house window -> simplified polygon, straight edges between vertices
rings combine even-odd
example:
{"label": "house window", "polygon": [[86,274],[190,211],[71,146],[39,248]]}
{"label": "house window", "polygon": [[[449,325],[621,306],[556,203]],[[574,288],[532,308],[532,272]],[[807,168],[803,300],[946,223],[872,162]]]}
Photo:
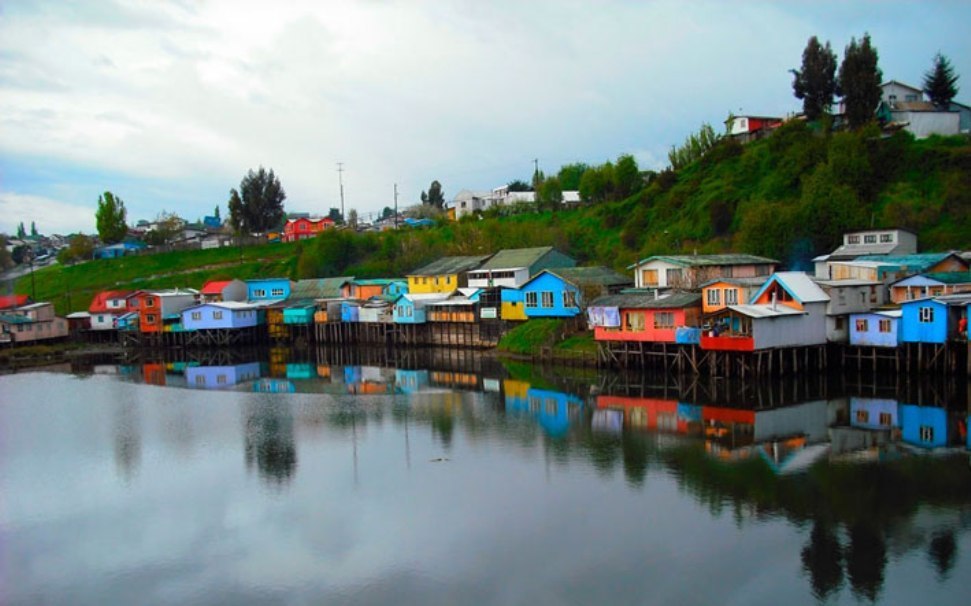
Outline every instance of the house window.
{"label": "house window", "polygon": [[716,288],[710,288],[707,292],[707,301],[708,305],[713,306],[720,305],[720,290]]}
{"label": "house window", "polygon": [[934,429],[932,426],[922,425],[919,431],[920,436],[920,440],[924,442],[933,442],[934,438]]}
{"label": "house window", "polygon": [[919,307],[919,323],[934,323],[934,307]]}
{"label": "house window", "polygon": [[657,270],[649,270],[647,269],[642,271],[642,286],[658,286],[658,274]]}
{"label": "house window", "polygon": [[857,319],[856,322],[856,329],[855,327],[856,332],[867,332],[868,328],[868,319]]}
{"label": "house window", "polygon": [[577,298],[577,293],[573,291],[563,291],[563,306],[567,308],[578,307]]}
{"label": "house window", "polygon": [[860,242],[860,236],[858,235],[849,235],[847,238],[847,243],[850,244],[859,244]]}
{"label": "house window", "polygon": [[223,316],[223,312],[221,311],[214,311],[212,315],[214,320],[221,320]]}
{"label": "house window", "polygon": [[835,330],[840,331],[844,330],[844,318],[842,317],[836,317],[835,320]]}
{"label": "house window", "polygon": [[880,333],[891,333],[891,319],[881,319],[878,324],[878,328]]}
{"label": "house window", "polygon": [[856,422],[858,423],[865,424],[869,422],[869,411],[864,409],[856,411]]}
{"label": "house window", "polygon": [[550,308],[554,307],[553,298],[553,291],[544,291],[540,294],[542,294],[542,307],[546,308]]}
{"label": "house window", "polygon": [[680,284],[682,277],[682,269],[666,269],[666,275],[667,285],[671,286]]}
{"label": "house window", "polygon": [[654,329],[673,328],[674,326],[674,316],[673,312],[654,312]]}
{"label": "house window", "polygon": [[877,300],[877,294],[876,287],[871,285],[870,290],[870,303],[872,304],[876,304]]}
{"label": "house window", "polygon": [[636,332],[643,331],[645,327],[645,318],[643,312],[628,312],[626,315],[627,326],[626,327],[627,330]]}
{"label": "house window", "polygon": [[271,296],[274,297],[280,297],[284,296],[284,289],[282,288],[275,288],[271,289]]}
{"label": "house window", "polygon": [[99,323],[104,322],[104,317],[103,315],[99,315],[98,317],[98,321]]}
{"label": "house window", "polygon": [[147,298],[145,303],[146,307],[154,307],[154,299],[152,298]]}
{"label": "house window", "polygon": [[538,307],[538,292],[527,292],[525,295],[525,306],[528,308],[534,308]]}
{"label": "house window", "polygon": [[222,374],[218,374],[220,375],[217,375],[217,384],[224,385],[227,383],[227,379],[226,375]]}
{"label": "house window", "polygon": [[253,292],[253,297],[256,298],[263,298],[267,295],[265,289],[255,289]]}
{"label": "house window", "polygon": [[198,385],[205,385],[205,379],[206,379],[205,375],[200,374],[195,376],[195,384]]}
{"label": "house window", "polygon": [[436,276],[434,278],[434,285],[438,286],[439,284],[439,278],[440,277]]}
{"label": "house window", "polygon": [[886,233],[888,234],[880,234],[880,242],[883,243],[892,243],[893,241],[893,234],[892,234]]}
{"label": "house window", "polygon": [[156,321],[156,316],[153,314],[147,314],[146,317],[146,322],[150,324],[155,323]]}
{"label": "house window", "polygon": [[556,404],[555,400],[551,398],[544,399],[545,409],[545,414],[548,416],[556,416],[557,412]]}
{"label": "house window", "polygon": [[725,305],[738,305],[738,289],[725,289]]}
{"label": "house window", "polygon": [[881,412],[879,416],[879,424],[882,426],[891,426],[892,422],[892,417],[890,413],[885,412]]}
{"label": "house window", "polygon": [[192,312],[191,315],[191,319],[196,321],[201,320],[201,316],[202,316],[201,312]]}
{"label": "house window", "polygon": [[877,240],[877,238],[875,234],[871,234],[869,235],[865,235],[864,238],[864,243],[869,244],[875,244]]}

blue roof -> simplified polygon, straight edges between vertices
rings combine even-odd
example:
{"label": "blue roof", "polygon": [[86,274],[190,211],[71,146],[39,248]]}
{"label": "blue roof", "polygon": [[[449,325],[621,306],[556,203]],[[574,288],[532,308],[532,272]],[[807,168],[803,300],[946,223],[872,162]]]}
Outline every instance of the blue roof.
{"label": "blue roof", "polygon": [[897,265],[901,267],[905,267],[912,271],[923,271],[956,254],[952,252],[934,252],[932,253],[923,253],[897,256],[879,255],[867,255],[855,258],[855,261],[869,261]]}

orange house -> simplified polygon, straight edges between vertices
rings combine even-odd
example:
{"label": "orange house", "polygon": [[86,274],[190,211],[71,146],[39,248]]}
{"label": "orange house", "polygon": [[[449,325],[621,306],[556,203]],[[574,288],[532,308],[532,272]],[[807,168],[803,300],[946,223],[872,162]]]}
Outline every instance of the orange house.
{"label": "orange house", "polygon": [[176,290],[169,291],[141,292],[135,297],[138,302],[134,304],[139,314],[139,331],[147,333],[154,333],[163,332],[166,318],[177,316],[182,310],[195,304],[198,292],[193,290]]}
{"label": "orange house", "polygon": [[702,311],[705,315],[720,311],[730,305],[747,304],[752,296],[765,282],[767,278],[759,277],[750,277],[748,278],[723,278],[710,281],[702,285]]}
{"label": "orange house", "polygon": [[588,308],[588,319],[594,330],[595,341],[632,341],[677,343],[676,332],[678,328],[699,326],[701,311],[701,295],[696,293],[679,293],[657,297],[651,294],[630,294],[610,295],[598,298],[591,302]]}

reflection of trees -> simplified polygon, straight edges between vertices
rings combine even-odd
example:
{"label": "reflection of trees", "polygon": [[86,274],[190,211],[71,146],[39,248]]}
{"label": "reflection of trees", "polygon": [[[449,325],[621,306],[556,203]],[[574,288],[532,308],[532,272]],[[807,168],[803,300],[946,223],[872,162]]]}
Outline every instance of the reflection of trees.
{"label": "reflection of trees", "polygon": [[297,459],[294,435],[294,421],[289,409],[284,401],[265,401],[247,407],[245,422],[245,459],[248,470],[255,465],[261,477],[269,483],[279,486],[289,481],[296,469]]}
{"label": "reflection of trees", "polygon": [[643,485],[647,472],[649,460],[649,453],[645,437],[631,432],[625,432],[622,437],[621,443],[625,476],[631,486],[639,487]]}
{"label": "reflection of trees", "polygon": [[451,411],[448,407],[442,406],[433,409],[430,417],[432,431],[433,435],[437,437],[446,451],[450,450],[453,438],[455,426],[455,418]]}
{"label": "reflection of trees", "polygon": [[946,530],[938,531],[931,540],[928,549],[928,555],[938,574],[940,580],[946,579],[955,562],[957,548],[953,530],[948,529]]}
{"label": "reflection of trees", "polygon": [[114,421],[114,453],[116,466],[120,474],[125,481],[130,481],[137,471],[141,458],[141,440],[139,422],[136,406],[132,401],[118,404],[115,408]]}
{"label": "reflection of trees", "polygon": [[846,568],[849,579],[855,593],[874,602],[879,594],[883,584],[885,567],[887,562],[886,553],[886,545],[881,531],[866,523],[859,523],[850,527],[849,534],[849,544],[846,555]]}
{"label": "reflection of trees", "polygon": [[842,566],[843,550],[832,528],[817,520],[813,525],[808,544],[804,547],[801,554],[804,571],[809,574],[814,596],[820,600],[824,600],[832,593],[839,589],[843,582],[843,570]]}

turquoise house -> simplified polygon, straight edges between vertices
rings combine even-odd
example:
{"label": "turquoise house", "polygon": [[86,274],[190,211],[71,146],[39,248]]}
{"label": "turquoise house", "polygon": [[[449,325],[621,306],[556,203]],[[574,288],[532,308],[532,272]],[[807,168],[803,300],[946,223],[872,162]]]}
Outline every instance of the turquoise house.
{"label": "turquoise house", "polygon": [[900,321],[899,341],[903,343],[928,343],[941,344],[946,343],[948,334],[948,311],[947,304],[932,298],[903,302],[901,306],[902,315]]}
{"label": "turquoise house", "polygon": [[[399,324],[422,324],[426,323],[427,319],[424,300],[418,296],[405,294],[398,298],[394,303],[392,317],[394,323]],[[445,297],[435,297],[437,300]]]}
{"label": "turquoise house", "polygon": [[867,346],[893,348],[898,346],[898,333],[902,314],[901,310],[888,310],[886,311],[875,311],[867,313],[857,313],[849,315],[849,344],[856,346]]}
{"label": "turquoise house", "polygon": [[314,323],[314,316],[319,307],[318,301],[340,298],[343,287],[353,279],[349,277],[336,277],[335,278],[309,279],[297,281],[293,286],[287,304],[283,312],[283,323],[290,325],[310,325]]}
{"label": "turquoise house", "polygon": [[522,296],[525,303],[524,310],[527,318],[540,318],[573,317],[579,315],[580,311],[581,293],[580,288],[548,270],[544,270],[521,287]]}
{"label": "turquoise house", "polygon": [[247,289],[247,299],[252,301],[287,300],[291,295],[293,284],[289,279],[283,278],[270,278],[266,279],[254,279],[246,281]]}
{"label": "turquoise house", "polygon": [[909,444],[923,448],[934,448],[947,446],[947,411],[943,408],[905,404],[900,404],[899,410],[903,441]]}

